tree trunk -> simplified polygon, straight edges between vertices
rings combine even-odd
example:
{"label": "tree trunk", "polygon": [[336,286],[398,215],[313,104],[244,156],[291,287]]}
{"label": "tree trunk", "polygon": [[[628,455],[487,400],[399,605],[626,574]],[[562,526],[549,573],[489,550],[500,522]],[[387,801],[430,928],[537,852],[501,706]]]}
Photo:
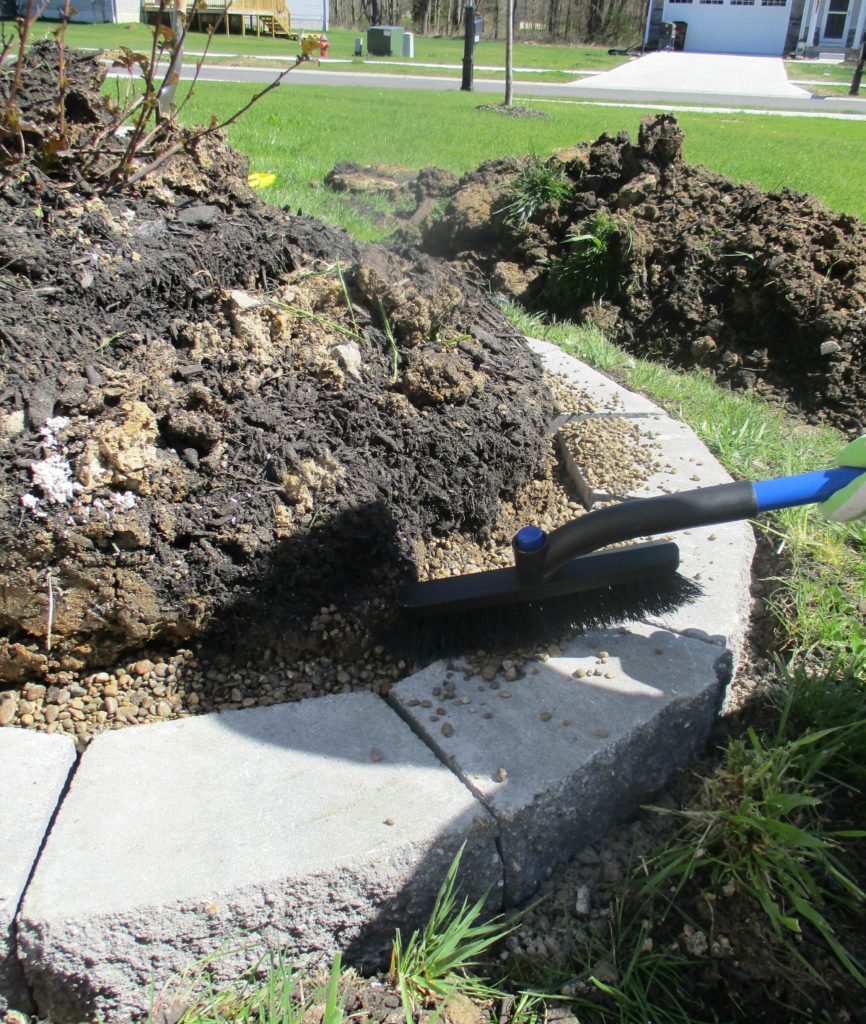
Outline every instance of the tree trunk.
{"label": "tree trunk", "polygon": [[504,105],[509,108],[513,102],[513,47],[514,25],[514,0],[506,0],[507,20],[506,30],[505,75],[505,92]]}
{"label": "tree trunk", "polygon": [[159,118],[171,119],[176,108],[176,92],[181,70],[185,37],[186,0],[175,0],[171,16],[171,29],[174,36],[169,67],[159,94],[158,100]]}

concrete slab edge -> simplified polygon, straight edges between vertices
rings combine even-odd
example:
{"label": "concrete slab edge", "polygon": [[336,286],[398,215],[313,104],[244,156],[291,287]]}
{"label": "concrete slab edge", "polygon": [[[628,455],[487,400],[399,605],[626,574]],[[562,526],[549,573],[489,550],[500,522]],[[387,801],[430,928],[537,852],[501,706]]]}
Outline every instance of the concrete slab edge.
{"label": "concrete slab edge", "polygon": [[9,1009],[31,1010],[31,1002],[18,953],[16,916],[37,863],[52,821],[59,807],[77,758],[74,743],[70,737],[46,735],[21,729],[1,729],[0,734],[0,776],[3,780],[4,792],[0,807],[0,1014]]}

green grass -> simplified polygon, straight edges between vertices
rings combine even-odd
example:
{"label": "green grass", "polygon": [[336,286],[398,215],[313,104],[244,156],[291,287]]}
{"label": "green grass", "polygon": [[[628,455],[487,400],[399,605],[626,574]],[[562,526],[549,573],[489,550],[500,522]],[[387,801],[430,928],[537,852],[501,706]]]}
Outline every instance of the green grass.
{"label": "green grass", "polygon": [[[179,1024],[301,1024],[315,1017],[318,1024],[341,1024],[344,1018],[340,988],[341,974],[341,954],[336,955],[327,979],[317,984],[311,984],[307,975],[294,969],[281,954],[265,954],[253,968],[232,984],[219,984],[215,979],[215,972],[226,953],[218,953],[195,964],[183,974],[174,978],[155,1000],[146,1024],[158,1024],[166,1020],[177,1020]],[[266,962],[263,973],[258,969]]]}
{"label": "green grass", "polygon": [[850,85],[856,66],[852,63],[828,63],[806,60],[789,60],[784,62],[785,70],[790,81],[795,84],[801,81],[816,82],[834,83]]}
{"label": "green grass", "polygon": [[836,782],[827,774],[827,765],[840,757],[852,739],[860,747],[866,727],[866,718],[822,731],[810,729],[792,738],[785,737],[785,711],[775,733],[762,738],[751,728],[744,739],[730,739],[721,766],[704,780],[696,803],[681,812],[661,811],[683,821],[681,832],[646,865],[642,893],[662,903],[661,918],[677,911],[686,885],[716,894],[741,893],[762,910],[772,932],[767,935],[810,972],[817,970],[798,952],[796,939],[807,926],[815,931],[855,982],[866,989],[864,969],[837,938],[823,908],[835,906],[862,914],[866,896],[839,858],[844,843],[866,837],[864,830],[833,831],[821,813]]}
{"label": "green grass", "polygon": [[566,235],[562,249],[562,255],[550,264],[543,295],[551,310],[556,311],[571,307],[576,303],[597,301],[608,295],[618,286],[615,248],[618,252],[627,251],[630,244],[627,230],[620,219],[615,219],[603,210],[590,217],[584,233]]}
{"label": "green grass", "polygon": [[[542,156],[606,132],[626,130],[636,139],[640,118],[653,112],[653,107],[638,110],[559,102],[519,101],[546,112],[546,119],[505,117],[475,108],[496,98],[456,92],[329,88],[285,85],[269,94],[229,130],[229,142],[250,156],[252,171],[275,171],[278,183],[261,193],[267,201],[304,211],[327,222],[340,224],[362,239],[382,238],[383,229],[367,216],[360,205],[320,187],[324,175],[341,159],[363,164],[389,162],[414,167],[436,165],[461,173],[488,158],[534,152]],[[770,190],[786,187],[815,194],[834,209],[866,219],[866,181],[862,174],[862,123],[766,115],[681,113],[678,118],[685,134],[685,159]],[[252,93],[249,85],[200,83],[182,115],[185,121],[207,123],[212,112],[222,119],[240,107]]]}
{"label": "green grass", "polygon": [[457,905],[457,875],[463,850],[461,846],[442,883],[429,919],[424,929],[414,932],[405,943],[398,928],[393,946],[390,970],[391,980],[400,993],[407,1022],[411,1021],[416,1007],[429,1000],[440,1002],[457,993],[476,999],[488,999],[498,994],[498,990],[477,974],[489,957],[491,948],[510,934],[516,926],[516,922],[506,923],[499,917],[483,920],[482,915],[487,893],[472,904],[464,899],[459,909]]}
{"label": "green grass", "polygon": [[[345,990],[341,982],[341,955],[337,953],[327,977],[311,980],[306,973],[295,969],[283,955],[267,953],[236,981],[222,984],[215,979],[226,957],[249,951],[250,946],[219,950],[172,978],[153,1000],[147,1024],[156,1024],[167,1019],[178,1020],[178,1024],[305,1024],[340,1024],[344,1019]],[[419,1007],[434,1008],[428,1024],[435,1024],[454,996],[483,1001],[505,994],[481,975],[492,965],[492,949],[514,930],[520,919],[519,915],[506,922],[501,916],[483,918],[486,894],[471,904],[465,898],[458,907],[458,872],[464,846],[460,847],[442,882],[426,925],[404,942],[399,928],[395,936],[389,973],[394,988],[400,995],[407,1024],[411,1024]],[[539,998],[534,992],[523,991],[511,1016],[512,1024],[534,1020],[532,1011]]]}
{"label": "green grass", "polygon": [[[415,58],[411,61],[398,56],[390,58],[368,58],[366,54],[366,31],[334,28],[327,31],[329,43],[328,60],[341,60],[332,66],[333,70],[432,75],[459,77],[463,56],[463,37],[445,38],[415,36]],[[574,70],[593,71],[605,70],[623,63],[627,58],[608,55],[606,47],[554,45],[517,42],[514,48],[515,79],[519,81],[568,81],[576,78]],[[215,34],[209,50],[208,64],[248,64],[278,68],[280,63],[262,58],[278,56],[291,60],[298,51],[298,42],[284,38],[220,33]],[[71,23],[67,29],[67,41],[70,46],[93,48],[117,48],[122,46],[150,52],[152,29],[142,24],[116,25],[86,25]],[[505,59],[505,41],[482,40],[475,48],[476,78],[502,78]],[[207,37],[205,32],[189,31],[185,48],[191,54],[204,50]],[[57,22],[40,22],[33,29],[33,40],[48,36],[57,29]],[[359,36],[364,40],[365,60],[354,59],[354,41]],[[424,68],[422,64],[450,64],[452,69]],[[485,67],[498,68],[500,72],[481,70]],[[522,72],[524,68],[546,70]]]}
{"label": "green grass", "polygon": [[572,187],[561,165],[549,163],[536,154],[532,154],[528,165],[514,177],[509,186],[508,201],[502,212],[507,222],[516,228],[522,227],[543,207],[551,203],[564,201],[571,195]]}

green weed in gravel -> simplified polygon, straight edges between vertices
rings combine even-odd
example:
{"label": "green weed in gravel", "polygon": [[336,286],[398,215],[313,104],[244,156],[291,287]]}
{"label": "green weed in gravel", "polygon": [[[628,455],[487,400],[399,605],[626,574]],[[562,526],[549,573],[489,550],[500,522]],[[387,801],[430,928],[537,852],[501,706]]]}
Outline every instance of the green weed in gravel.
{"label": "green weed in gravel", "polygon": [[677,909],[683,890],[733,895],[741,893],[762,910],[777,942],[810,973],[817,969],[800,953],[796,940],[806,926],[816,932],[856,983],[866,988],[864,969],[838,938],[825,910],[832,905],[862,916],[866,906],[866,895],[846,868],[839,855],[845,842],[866,838],[866,830],[852,829],[841,832],[828,827],[823,810],[833,786],[827,767],[836,761],[852,736],[866,729],[866,720],[786,738],[784,716],[775,734],[762,738],[751,728],[744,739],[730,739],[722,765],[704,781],[696,803],[685,811],[660,811],[683,820],[682,831],[648,865],[642,895],[657,897],[665,906],[662,917]]}
{"label": "green weed in gravel", "polygon": [[570,988],[575,990],[573,1001],[575,1009],[593,1016],[579,1019],[599,1024],[693,1024],[717,1023],[719,1018],[705,1008],[690,979],[697,966],[679,951],[654,943],[650,935],[649,919],[634,911],[634,905],[623,897],[616,897],[612,905],[607,929],[593,934],[576,956],[578,979]]}
{"label": "green weed in gravel", "polygon": [[411,1022],[416,1007],[428,1000],[440,1002],[456,992],[477,999],[487,999],[499,994],[497,989],[474,972],[489,955],[491,948],[510,934],[518,926],[516,922],[507,923],[498,917],[488,920],[482,920],[486,895],[471,905],[465,900],[457,908],[457,874],[462,853],[462,846],[449,868],[438,894],[428,922],[423,930],[414,932],[405,943],[399,928],[394,939],[390,970],[391,979],[400,992],[407,1022]]}
{"label": "green weed in gravel", "polygon": [[219,952],[193,965],[190,969],[174,979],[155,1001],[147,1024],[159,1024],[167,1020],[176,1020],[180,1024],[301,1024],[309,1019],[310,1012],[318,1013],[316,1019],[323,1024],[342,1024],[343,1012],[340,994],[341,956],[337,953],[327,980],[319,984],[312,984],[306,976],[296,971],[282,955],[267,954],[249,971],[235,982],[221,985],[215,981],[214,974],[221,960],[233,950]]}

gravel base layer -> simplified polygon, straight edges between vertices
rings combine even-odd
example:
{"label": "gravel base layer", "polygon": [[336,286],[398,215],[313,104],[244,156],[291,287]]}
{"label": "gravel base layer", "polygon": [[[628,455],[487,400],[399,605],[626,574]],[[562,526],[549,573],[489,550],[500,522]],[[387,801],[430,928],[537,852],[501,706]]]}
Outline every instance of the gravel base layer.
{"label": "gravel base layer", "polygon": [[[100,732],[211,712],[272,705],[321,695],[369,690],[385,696],[393,684],[422,665],[391,657],[383,644],[365,648],[358,641],[358,623],[345,621],[335,606],[324,607],[311,625],[310,650],[302,654],[266,649],[257,660],[238,664],[225,653],[213,658],[204,647],[146,650],[126,662],[89,673],[59,672],[42,681],[25,683],[20,689],[0,691],[0,724],[70,735],[80,751]],[[612,417],[608,408],[602,417],[570,420],[551,435],[552,471],[525,490],[518,504],[504,505],[496,533],[484,546],[459,535],[437,539],[417,551],[420,578],[427,579],[465,574],[512,564],[511,539],[518,526],[531,521],[549,531],[586,512],[578,488],[565,467],[572,459],[595,492],[628,493],[662,468],[660,450],[640,437],[633,423]],[[460,668],[466,678],[493,679],[500,671],[508,682],[520,677],[526,660],[558,654],[557,644],[517,651],[495,658],[481,650],[470,654]],[[599,411],[590,396],[576,391],[557,376],[546,377],[558,413],[581,416]],[[352,647],[364,651],[352,657]]]}

